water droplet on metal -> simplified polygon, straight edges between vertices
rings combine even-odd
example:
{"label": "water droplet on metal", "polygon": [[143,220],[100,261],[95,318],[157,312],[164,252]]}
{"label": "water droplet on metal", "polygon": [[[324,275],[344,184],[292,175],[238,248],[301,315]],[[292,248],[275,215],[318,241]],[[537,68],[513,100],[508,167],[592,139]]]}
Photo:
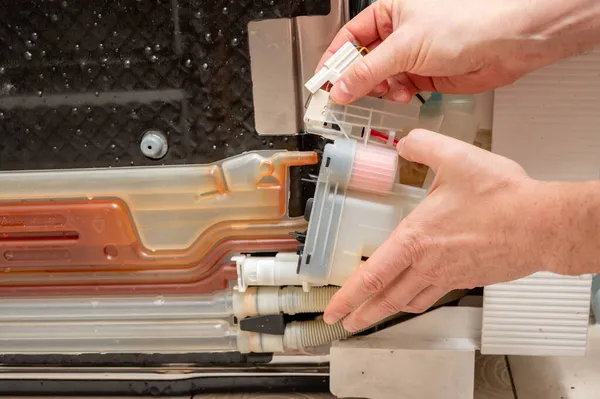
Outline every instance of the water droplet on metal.
{"label": "water droplet on metal", "polygon": [[223,7],[222,12],[223,14],[227,14],[228,13],[228,9],[227,7]]}
{"label": "water droplet on metal", "polygon": [[124,67],[126,68],[130,68],[131,66],[131,61],[128,59],[126,59],[122,62],[124,62]]}
{"label": "water droplet on metal", "polygon": [[75,106],[73,109],[72,107],[72,112],[73,114],[77,114],[78,112],[78,110]]}
{"label": "water droplet on metal", "polygon": [[92,73],[92,68],[88,68],[87,72],[90,73]]}
{"label": "water droplet on metal", "polygon": [[4,119],[5,114],[2,112],[0,112],[0,119]]}
{"label": "water droplet on metal", "polygon": [[239,43],[239,39],[237,38],[233,38],[231,42],[231,43],[233,46],[237,46]]}
{"label": "water droplet on metal", "polygon": [[43,57],[46,55],[46,51],[44,50],[42,50],[40,54],[41,54],[42,58]]}
{"label": "water droplet on metal", "polygon": [[98,25],[97,21],[96,23],[95,21],[93,24],[94,27],[97,27]]}
{"label": "water droplet on metal", "polygon": [[63,0],[61,4],[63,8],[67,8],[68,6],[68,4],[66,0],[64,2]]}
{"label": "water droplet on metal", "polygon": [[160,44],[156,44],[154,47],[154,50],[158,52],[159,50],[160,52],[161,48]]}
{"label": "water droplet on metal", "polygon": [[25,43],[26,47],[30,48],[33,47],[33,42],[31,40],[27,40]]}
{"label": "water droplet on metal", "polygon": [[82,133],[83,133],[81,129],[77,129],[76,132],[77,135],[82,135]]}
{"label": "water droplet on metal", "polygon": [[208,42],[211,42],[212,40],[212,35],[209,33],[208,32],[205,36],[205,40]]}
{"label": "water droplet on metal", "polygon": [[152,55],[150,58],[150,60],[153,64],[154,63],[158,61],[158,57],[156,55]]}
{"label": "water droplet on metal", "polygon": [[100,94],[97,90],[95,93],[96,98],[97,96],[98,98]]}
{"label": "water droplet on metal", "polygon": [[58,147],[57,146],[53,146],[53,151],[56,151],[54,152],[58,151]]}
{"label": "water droplet on metal", "polygon": [[43,92],[41,91],[37,91],[37,93],[38,97],[42,97],[43,96]]}
{"label": "water droplet on metal", "polygon": [[31,52],[27,51],[25,53],[25,59],[27,60],[31,60],[33,57]]}
{"label": "water droplet on metal", "polygon": [[213,145],[213,150],[216,150],[217,148],[217,146],[215,145]]}
{"label": "water droplet on metal", "polygon": [[191,59],[187,59],[184,64],[187,68],[189,68],[192,66],[192,62]]}
{"label": "water droplet on metal", "polygon": [[55,22],[58,21],[58,16],[56,14],[52,14],[51,19],[54,23]]}
{"label": "water droplet on metal", "polygon": [[198,11],[195,13],[195,17],[199,19],[200,17],[201,19],[202,13],[199,11]]}
{"label": "water droplet on metal", "polygon": [[150,55],[152,51],[151,47],[150,46],[146,46],[144,50],[146,55]]}
{"label": "water droplet on metal", "polygon": [[119,157],[115,157],[115,162],[119,162],[120,160],[120,158]]}
{"label": "water droplet on metal", "polygon": [[103,43],[100,43],[98,46],[99,49],[102,50],[104,49],[104,47]]}
{"label": "water droplet on metal", "polygon": [[261,17],[264,17],[264,11],[261,10],[259,13],[260,18]]}
{"label": "water droplet on metal", "polygon": [[268,146],[271,148],[275,147],[274,146],[274,143],[273,142],[269,142]]}
{"label": "water droplet on metal", "polygon": [[78,44],[74,46],[75,51],[79,51],[80,50],[80,46]]}
{"label": "water droplet on metal", "polygon": [[106,64],[108,62],[108,58],[107,57],[103,57],[102,59],[101,57],[101,62],[102,64]]}
{"label": "water droplet on metal", "polygon": [[111,149],[115,149],[116,147],[116,145],[115,144],[111,144],[110,148],[111,146]]}
{"label": "water droplet on metal", "polygon": [[116,31],[114,31],[112,32],[113,36],[117,36],[118,34],[118,32]]}
{"label": "water droplet on metal", "polygon": [[0,67],[0,75],[6,74],[5,73],[6,69],[4,68],[6,67]]}
{"label": "water droplet on metal", "polygon": [[204,63],[202,66],[202,67],[204,70],[208,70],[209,66],[207,63]]}
{"label": "water droplet on metal", "polygon": [[102,14],[99,13],[97,17],[99,18],[97,19],[102,19]]}

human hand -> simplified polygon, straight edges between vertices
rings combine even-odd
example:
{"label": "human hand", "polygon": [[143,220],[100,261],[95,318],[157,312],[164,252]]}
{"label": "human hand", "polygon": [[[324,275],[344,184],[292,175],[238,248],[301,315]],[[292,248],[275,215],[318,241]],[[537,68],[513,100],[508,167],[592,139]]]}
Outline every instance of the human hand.
{"label": "human hand", "polygon": [[354,64],[331,89],[331,98],[338,103],[349,103],[367,94],[407,103],[416,92],[423,91],[466,94],[482,92],[510,84],[523,75],[557,60],[581,52],[597,43],[600,36],[600,14],[597,0],[548,0],[541,2],[525,2],[521,0],[429,0],[379,0],[366,9],[341,29],[319,63],[319,69],[327,59],[348,41],[367,47],[371,52]]}
{"label": "human hand", "polygon": [[350,331],[360,330],[398,312],[419,313],[426,310],[450,290],[477,287],[524,277],[551,263],[541,254],[559,246],[554,240],[557,234],[544,234],[548,229],[544,222],[563,230],[554,220],[556,213],[553,197],[545,183],[532,180],[518,164],[508,159],[455,139],[425,130],[414,130],[398,144],[399,155],[407,160],[424,164],[432,168],[436,175],[430,191],[424,201],[405,218],[391,236],[342,287],[331,301],[324,315],[326,323],[334,323],[350,313],[344,321],[344,327]]}

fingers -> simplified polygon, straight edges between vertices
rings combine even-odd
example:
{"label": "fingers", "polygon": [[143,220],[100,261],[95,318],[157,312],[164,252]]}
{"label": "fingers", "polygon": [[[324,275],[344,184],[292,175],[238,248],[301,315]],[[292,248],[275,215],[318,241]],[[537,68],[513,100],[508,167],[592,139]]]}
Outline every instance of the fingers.
{"label": "fingers", "polygon": [[381,291],[410,266],[417,255],[414,239],[407,230],[398,228],[390,238],[385,241],[365,263],[362,267],[357,270],[344,284],[331,300],[324,314],[324,320],[328,323],[332,324],[338,321],[356,308],[368,298]]}
{"label": "fingers", "polygon": [[349,103],[368,94],[376,85],[389,77],[403,72],[407,64],[407,56],[412,53],[411,46],[414,46],[409,40],[410,36],[406,35],[401,30],[397,30],[369,53],[352,64],[331,90],[331,96],[334,101],[344,104]]}
{"label": "fingers", "polygon": [[387,317],[394,315],[400,312],[421,292],[429,286],[429,283],[416,273],[413,269],[409,268],[402,273],[399,278],[395,281],[383,291],[374,296],[352,313],[343,321],[343,325],[346,330],[350,332],[358,331],[373,325]]}
{"label": "fingers", "polygon": [[345,25],[341,29],[334,38],[332,42],[322,57],[318,64],[317,71],[322,67],[325,62],[329,58],[347,42],[355,43],[364,46],[368,46],[380,38],[379,32],[377,28],[376,13],[376,3],[365,9]]}
{"label": "fingers", "polygon": [[418,294],[413,300],[409,302],[407,306],[401,310],[408,313],[420,313],[424,312],[430,308],[441,298],[448,292],[438,287],[431,285]]}
{"label": "fingers", "polygon": [[414,83],[406,73],[402,73],[388,79],[390,88],[385,97],[384,98],[392,101],[404,103],[408,103],[412,98],[419,90]]}
{"label": "fingers", "polygon": [[415,129],[399,141],[397,147],[398,152],[401,157],[409,161],[423,164],[431,168],[436,173],[440,166],[444,164],[458,162],[473,151],[478,152],[478,148],[459,140],[437,133],[428,130],[420,129]]}

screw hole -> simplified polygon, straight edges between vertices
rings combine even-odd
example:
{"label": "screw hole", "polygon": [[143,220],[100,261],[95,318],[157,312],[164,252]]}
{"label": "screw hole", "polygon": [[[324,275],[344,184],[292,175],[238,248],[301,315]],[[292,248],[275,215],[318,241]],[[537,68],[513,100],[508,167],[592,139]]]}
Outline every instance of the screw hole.
{"label": "screw hole", "polygon": [[148,151],[149,150],[152,150],[152,146],[148,145],[150,146],[147,146]]}
{"label": "screw hole", "polygon": [[117,257],[118,255],[118,250],[115,246],[111,245],[109,245],[104,247],[104,253],[107,259],[113,259]]}

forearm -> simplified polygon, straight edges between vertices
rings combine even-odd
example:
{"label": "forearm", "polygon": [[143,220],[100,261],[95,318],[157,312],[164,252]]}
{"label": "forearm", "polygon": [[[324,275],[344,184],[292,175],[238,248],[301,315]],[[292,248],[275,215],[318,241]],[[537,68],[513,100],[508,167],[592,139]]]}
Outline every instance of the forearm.
{"label": "forearm", "polygon": [[533,222],[536,231],[531,231],[535,238],[539,238],[539,257],[543,263],[542,268],[561,274],[576,275],[592,273],[600,273],[600,182],[583,182],[581,183],[540,183],[538,196],[540,211],[535,217],[539,219]]}
{"label": "forearm", "polygon": [[596,0],[529,0],[527,4],[527,12],[522,16],[520,24],[521,28],[520,33],[522,37],[541,46],[546,54],[554,61],[584,52],[600,44],[600,2]]}

